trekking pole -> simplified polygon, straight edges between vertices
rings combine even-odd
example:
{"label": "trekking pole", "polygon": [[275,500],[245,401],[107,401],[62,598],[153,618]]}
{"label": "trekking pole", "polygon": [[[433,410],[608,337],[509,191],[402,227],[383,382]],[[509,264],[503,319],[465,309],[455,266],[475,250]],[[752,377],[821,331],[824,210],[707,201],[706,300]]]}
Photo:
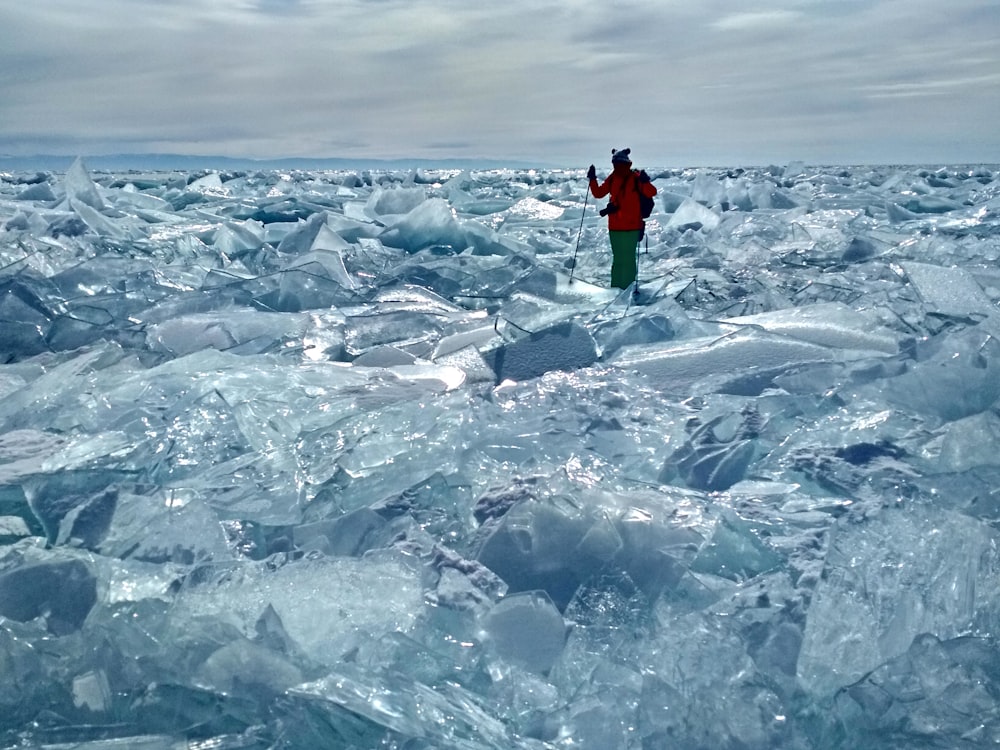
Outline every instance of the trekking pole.
{"label": "trekking pole", "polygon": [[[642,232],[639,237],[635,242],[635,286],[632,290],[632,296],[638,298],[639,296],[639,247],[642,243],[642,239],[646,234],[646,225],[644,221],[642,227]],[[646,240],[647,244],[650,240]]]}
{"label": "trekking pole", "polygon": [[573,284],[573,278],[575,271],[577,256],[582,235],[582,231],[587,203],[589,196],[589,185],[585,193],[585,200],[581,216],[579,231],[573,258],[573,262],[570,275],[569,284]]}
{"label": "trekking pole", "polygon": [[639,248],[641,244],[641,238],[637,240],[635,251],[635,263],[636,269],[633,296],[637,298],[639,295]]}

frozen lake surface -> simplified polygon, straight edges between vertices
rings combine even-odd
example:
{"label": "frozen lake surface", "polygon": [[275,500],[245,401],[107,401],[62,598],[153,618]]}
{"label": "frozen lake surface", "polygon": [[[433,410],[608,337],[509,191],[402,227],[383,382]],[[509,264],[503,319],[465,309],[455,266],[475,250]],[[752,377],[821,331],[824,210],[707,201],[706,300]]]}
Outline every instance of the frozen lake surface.
{"label": "frozen lake surface", "polygon": [[249,172],[92,172],[79,160],[65,173],[2,173],[0,194],[0,748],[531,749],[980,748],[1000,743],[1000,267],[1000,170],[980,166],[649,170],[660,195],[639,256],[640,295],[608,290],[608,236],[580,171]]}

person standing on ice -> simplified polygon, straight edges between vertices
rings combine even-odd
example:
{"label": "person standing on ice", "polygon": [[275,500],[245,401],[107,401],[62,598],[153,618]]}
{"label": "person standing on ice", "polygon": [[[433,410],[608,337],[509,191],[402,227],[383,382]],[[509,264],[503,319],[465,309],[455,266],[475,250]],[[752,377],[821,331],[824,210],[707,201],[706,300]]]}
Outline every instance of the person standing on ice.
{"label": "person standing on ice", "polygon": [[637,247],[644,230],[644,221],[641,208],[640,193],[651,200],[657,192],[645,170],[633,170],[629,148],[619,150],[612,149],[612,172],[600,185],[597,180],[595,166],[591,164],[587,174],[590,192],[597,199],[611,195],[607,208],[601,209],[600,214],[607,217],[612,251],[611,286],[626,289],[637,280]]}

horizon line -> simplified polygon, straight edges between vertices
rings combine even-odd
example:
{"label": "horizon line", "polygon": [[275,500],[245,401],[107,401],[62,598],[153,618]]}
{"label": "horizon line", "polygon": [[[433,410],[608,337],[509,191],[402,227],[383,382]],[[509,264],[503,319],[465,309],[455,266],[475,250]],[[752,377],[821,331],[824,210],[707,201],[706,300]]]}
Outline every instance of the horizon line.
{"label": "horizon line", "polygon": [[[494,157],[318,157],[301,156],[279,157],[241,157],[158,152],[97,154],[36,154],[28,155],[0,154],[0,169],[38,169],[62,172],[79,159],[95,169],[177,169],[210,168],[307,169],[424,168],[458,169],[464,168],[509,169],[578,170],[587,167],[519,159],[502,159]],[[997,168],[1000,162],[935,161],[919,162],[812,162],[798,157],[784,160],[750,163],[718,163],[663,165],[651,165],[646,169],[739,169],[789,166],[795,164],[811,167],[966,167]]]}

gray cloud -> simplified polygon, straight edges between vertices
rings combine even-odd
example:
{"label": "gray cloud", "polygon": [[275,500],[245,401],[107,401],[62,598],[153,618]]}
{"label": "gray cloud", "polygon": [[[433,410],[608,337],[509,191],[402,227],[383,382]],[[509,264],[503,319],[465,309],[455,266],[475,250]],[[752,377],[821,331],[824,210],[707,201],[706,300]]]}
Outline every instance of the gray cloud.
{"label": "gray cloud", "polygon": [[627,145],[657,165],[778,161],[1000,161],[1000,141],[994,125],[1000,106],[1000,53],[996,44],[1000,13],[976,0],[956,0],[946,5],[928,0],[787,0],[738,9],[723,0],[630,0],[612,5],[578,1],[474,5],[456,0],[213,0],[107,0],[87,6],[67,0],[46,0],[32,4],[0,0],[0,152],[107,150],[169,150],[242,156],[440,156],[524,157],[579,166],[600,159],[611,145]]}

